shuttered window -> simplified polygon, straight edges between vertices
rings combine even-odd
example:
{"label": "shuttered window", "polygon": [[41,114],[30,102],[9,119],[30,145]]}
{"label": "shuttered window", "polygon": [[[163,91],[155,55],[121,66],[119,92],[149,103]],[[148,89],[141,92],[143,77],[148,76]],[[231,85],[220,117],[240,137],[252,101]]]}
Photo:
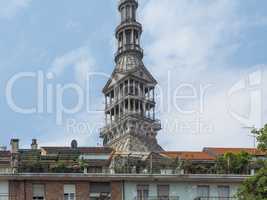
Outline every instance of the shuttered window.
{"label": "shuttered window", "polygon": [[199,185],[197,189],[198,197],[202,197],[203,200],[208,200],[210,195],[210,187],[207,185],[208,186],[204,185],[200,185],[200,187]]}
{"label": "shuttered window", "polygon": [[0,199],[3,200],[8,200],[9,186],[8,182],[0,182]]}
{"label": "shuttered window", "polygon": [[64,200],[75,200],[76,198],[76,190],[75,185],[64,185]]}
{"label": "shuttered window", "polygon": [[137,200],[148,200],[149,194],[149,185],[137,185]]}
{"label": "shuttered window", "polygon": [[168,200],[169,198],[169,185],[158,185],[158,199],[161,200]]}
{"label": "shuttered window", "polygon": [[44,185],[40,184],[33,184],[32,188],[33,192],[33,200],[44,200],[45,198],[45,191],[44,187],[45,189]]}
{"label": "shuttered window", "polygon": [[230,190],[229,186],[218,186],[218,192],[219,200],[223,200],[227,198],[230,198]]}
{"label": "shuttered window", "polygon": [[104,182],[100,183],[90,183],[90,200],[102,200],[100,199],[110,200],[111,198],[111,187],[110,183],[107,183]]}

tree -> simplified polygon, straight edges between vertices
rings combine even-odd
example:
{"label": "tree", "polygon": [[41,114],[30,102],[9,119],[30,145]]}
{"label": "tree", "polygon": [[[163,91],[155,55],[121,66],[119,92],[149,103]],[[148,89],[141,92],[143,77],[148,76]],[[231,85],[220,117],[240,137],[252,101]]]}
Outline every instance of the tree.
{"label": "tree", "polygon": [[258,130],[256,130],[256,129],[251,132],[254,134],[256,134],[258,143],[258,148],[263,151],[267,151],[267,123],[262,129]]}
{"label": "tree", "polygon": [[227,153],[222,156],[219,156],[216,161],[216,169],[217,173],[222,174],[248,174],[249,172],[249,167],[251,159],[251,156],[247,153],[245,152],[241,152],[236,154],[232,153]]}
{"label": "tree", "polygon": [[267,165],[265,165],[265,167],[260,170],[256,175],[248,179],[244,182],[240,188],[237,197],[238,195],[239,200],[267,200]]}
{"label": "tree", "polygon": [[[260,161],[256,162],[264,166],[256,173],[256,175],[246,180],[241,186],[238,192],[237,196],[239,200],[267,200],[267,163],[266,159],[265,161]],[[258,130],[253,130],[252,133],[257,135],[258,147],[258,149],[266,152],[267,148],[267,123],[262,129]]]}

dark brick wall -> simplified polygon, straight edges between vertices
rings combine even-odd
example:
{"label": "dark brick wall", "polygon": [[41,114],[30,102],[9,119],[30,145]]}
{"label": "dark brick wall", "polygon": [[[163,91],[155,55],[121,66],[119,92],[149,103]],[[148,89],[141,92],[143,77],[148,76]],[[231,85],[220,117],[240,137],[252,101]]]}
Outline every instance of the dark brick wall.
{"label": "dark brick wall", "polygon": [[115,182],[111,182],[111,199],[114,200],[122,200],[123,190],[122,184],[123,185],[121,181],[117,181]]}
{"label": "dark brick wall", "polygon": [[89,187],[90,184],[87,182],[80,182],[76,183],[76,193],[77,197],[76,200],[88,200],[89,198],[89,189],[90,185]]}
{"label": "dark brick wall", "polygon": [[63,200],[64,186],[64,184],[60,182],[47,182],[43,183],[45,184],[45,190],[46,200]]}
{"label": "dark brick wall", "polygon": [[[40,182],[32,181],[10,181],[9,186],[9,192],[11,197],[10,200],[32,200],[32,185],[35,184],[44,184],[45,186],[45,192],[46,200],[63,200],[64,195],[64,184],[75,184],[76,186],[76,190],[77,200],[88,200],[89,198],[90,184],[89,182],[80,182],[48,181],[38,181]],[[120,181],[114,181],[116,182],[111,182],[111,194],[112,200],[122,200],[122,182]]]}
{"label": "dark brick wall", "polygon": [[32,200],[32,184],[30,182],[18,181],[11,181],[13,182],[9,182],[9,190],[10,200]]}

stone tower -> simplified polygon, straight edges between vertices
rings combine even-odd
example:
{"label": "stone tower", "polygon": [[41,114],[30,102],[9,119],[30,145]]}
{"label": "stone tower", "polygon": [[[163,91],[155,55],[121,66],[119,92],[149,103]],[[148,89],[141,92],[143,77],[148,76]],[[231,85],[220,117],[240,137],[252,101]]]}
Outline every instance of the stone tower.
{"label": "stone tower", "polygon": [[106,126],[101,131],[101,136],[104,146],[112,147],[118,151],[129,152],[137,152],[164,151],[158,144],[156,137],[158,132],[161,128],[160,121],[155,119],[155,98],[154,89],[157,83],[157,82],[143,64],[143,51],[140,45],[140,39],[142,32],[142,25],[136,21],[136,13],[138,6],[138,2],[135,0],[120,0],[118,8],[121,15],[121,22],[116,29],[116,37],[118,44],[118,49],[115,58],[116,66],[110,78],[106,84],[103,90],[105,97],[105,114]]}

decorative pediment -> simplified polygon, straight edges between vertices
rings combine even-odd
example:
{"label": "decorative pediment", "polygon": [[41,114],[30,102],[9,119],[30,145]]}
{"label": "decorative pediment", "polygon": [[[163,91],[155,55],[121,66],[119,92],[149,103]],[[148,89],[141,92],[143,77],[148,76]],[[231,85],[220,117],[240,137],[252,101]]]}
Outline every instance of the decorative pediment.
{"label": "decorative pediment", "polygon": [[124,72],[119,72],[115,69],[112,74],[111,77],[106,84],[103,90],[104,93],[113,86],[119,82],[127,77],[131,77],[131,76],[144,81],[148,83],[149,84],[156,85],[157,83],[157,82],[152,75],[145,67],[146,66],[139,66],[139,67],[130,71]]}

